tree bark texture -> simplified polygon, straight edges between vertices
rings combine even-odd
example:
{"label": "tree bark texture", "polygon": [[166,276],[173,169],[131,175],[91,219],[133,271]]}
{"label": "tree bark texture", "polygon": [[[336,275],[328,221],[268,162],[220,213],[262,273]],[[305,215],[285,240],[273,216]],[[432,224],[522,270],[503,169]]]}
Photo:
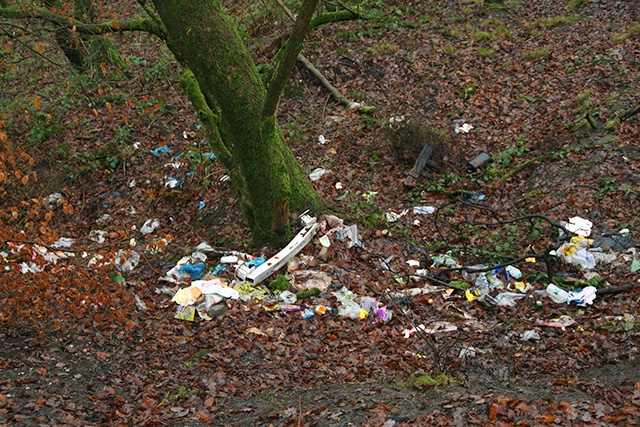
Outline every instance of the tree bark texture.
{"label": "tree bark texture", "polygon": [[[153,0],[154,5],[168,32],[167,44],[184,68],[183,86],[197,111],[212,149],[229,172],[233,186],[238,196],[255,245],[270,244],[276,246],[286,243],[290,237],[288,224],[289,210],[320,209],[325,203],[316,192],[285,142],[275,114],[282,90],[281,79],[287,76],[293,66],[287,63],[276,65],[278,72],[271,80],[278,88],[265,86],[245,45],[233,21],[223,8],[219,0]],[[299,33],[294,39],[290,38],[288,48],[280,56],[288,59],[293,55],[294,62],[301,45]],[[318,0],[308,0],[315,5]]]}

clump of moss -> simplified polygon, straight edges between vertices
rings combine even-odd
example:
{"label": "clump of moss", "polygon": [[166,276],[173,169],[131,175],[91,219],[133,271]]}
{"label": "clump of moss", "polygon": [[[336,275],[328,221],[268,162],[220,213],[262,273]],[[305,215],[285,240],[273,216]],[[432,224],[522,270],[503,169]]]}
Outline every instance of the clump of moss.
{"label": "clump of moss", "polygon": [[288,290],[291,288],[291,285],[284,275],[279,275],[275,280],[271,281],[269,285],[267,286],[273,291],[280,291],[280,292]]}
{"label": "clump of moss", "polygon": [[318,288],[313,288],[308,290],[297,292],[296,295],[297,300],[299,300],[311,297],[320,295],[322,293],[320,289]]}

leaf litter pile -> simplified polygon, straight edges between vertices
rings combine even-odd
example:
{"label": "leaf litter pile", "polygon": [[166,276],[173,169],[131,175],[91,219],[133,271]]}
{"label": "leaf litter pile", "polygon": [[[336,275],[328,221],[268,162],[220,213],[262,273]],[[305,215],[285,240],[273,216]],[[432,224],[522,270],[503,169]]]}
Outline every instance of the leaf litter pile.
{"label": "leaf litter pile", "polygon": [[[177,67],[158,43],[143,36],[120,36],[130,73],[101,68],[90,83],[79,85],[66,70],[39,68],[37,78],[19,67],[43,67],[16,39],[8,43],[10,55],[26,55],[29,61],[4,64],[4,97],[13,114],[2,117],[1,221],[3,273],[0,279],[0,425],[262,425],[266,426],[419,425],[636,425],[640,420],[637,317],[640,261],[636,252],[640,197],[639,103],[640,7],[635,1],[536,1],[519,4],[466,1],[369,3],[366,19],[334,24],[312,33],[304,53],[347,98],[377,108],[370,116],[340,107],[302,65],[294,72],[281,107],[281,124],[292,149],[322,195],[336,208],[335,216],[317,217],[325,227],[286,265],[255,287],[240,284],[230,292],[240,260],[268,259],[278,251],[248,247],[249,236],[225,172],[203,144],[196,117],[177,84]],[[286,28],[274,26],[283,12],[273,9],[274,19],[250,13],[256,62],[266,63]],[[228,298],[196,313],[190,307],[207,302],[191,283],[201,278]],[[550,276],[580,304],[555,303],[545,292]],[[282,300],[286,286],[293,293],[319,287],[295,302]],[[55,48],[44,43],[38,54],[62,62]],[[466,163],[484,152],[492,157],[475,170]],[[302,211],[291,222],[294,237],[301,228]],[[431,155],[417,168],[425,143]],[[248,4],[236,4],[235,13],[250,12]],[[181,290],[185,307],[171,299]]]}

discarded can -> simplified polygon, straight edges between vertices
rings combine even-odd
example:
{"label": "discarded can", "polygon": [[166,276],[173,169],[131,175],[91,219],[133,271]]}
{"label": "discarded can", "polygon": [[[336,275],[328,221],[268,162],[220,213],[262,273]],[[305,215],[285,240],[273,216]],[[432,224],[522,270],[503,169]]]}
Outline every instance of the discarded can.
{"label": "discarded can", "polygon": [[491,157],[490,154],[484,151],[481,151],[480,153],[468,162],[469,169],[473,170],[474,171],[480,168],[485,165],[491,161]]}

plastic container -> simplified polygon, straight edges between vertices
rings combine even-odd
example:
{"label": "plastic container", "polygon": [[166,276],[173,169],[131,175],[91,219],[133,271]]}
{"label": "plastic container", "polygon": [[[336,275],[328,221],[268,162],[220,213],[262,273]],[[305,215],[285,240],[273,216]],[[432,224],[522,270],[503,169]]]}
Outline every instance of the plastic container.
{"label": "plastic container", "polygon": [[554,284],[549,284],[547,288],[546,287],[546,292],[549,298],[556,303],[566,303],[569,296],[568,292],[560,288]]}
{"label": "plastic container", "polygon": [[490,154],[485,151],[481,151],[479,154],[468,162],[468,166],[471,171],[474,171],[480,168],[488,163],[492,160]]}

